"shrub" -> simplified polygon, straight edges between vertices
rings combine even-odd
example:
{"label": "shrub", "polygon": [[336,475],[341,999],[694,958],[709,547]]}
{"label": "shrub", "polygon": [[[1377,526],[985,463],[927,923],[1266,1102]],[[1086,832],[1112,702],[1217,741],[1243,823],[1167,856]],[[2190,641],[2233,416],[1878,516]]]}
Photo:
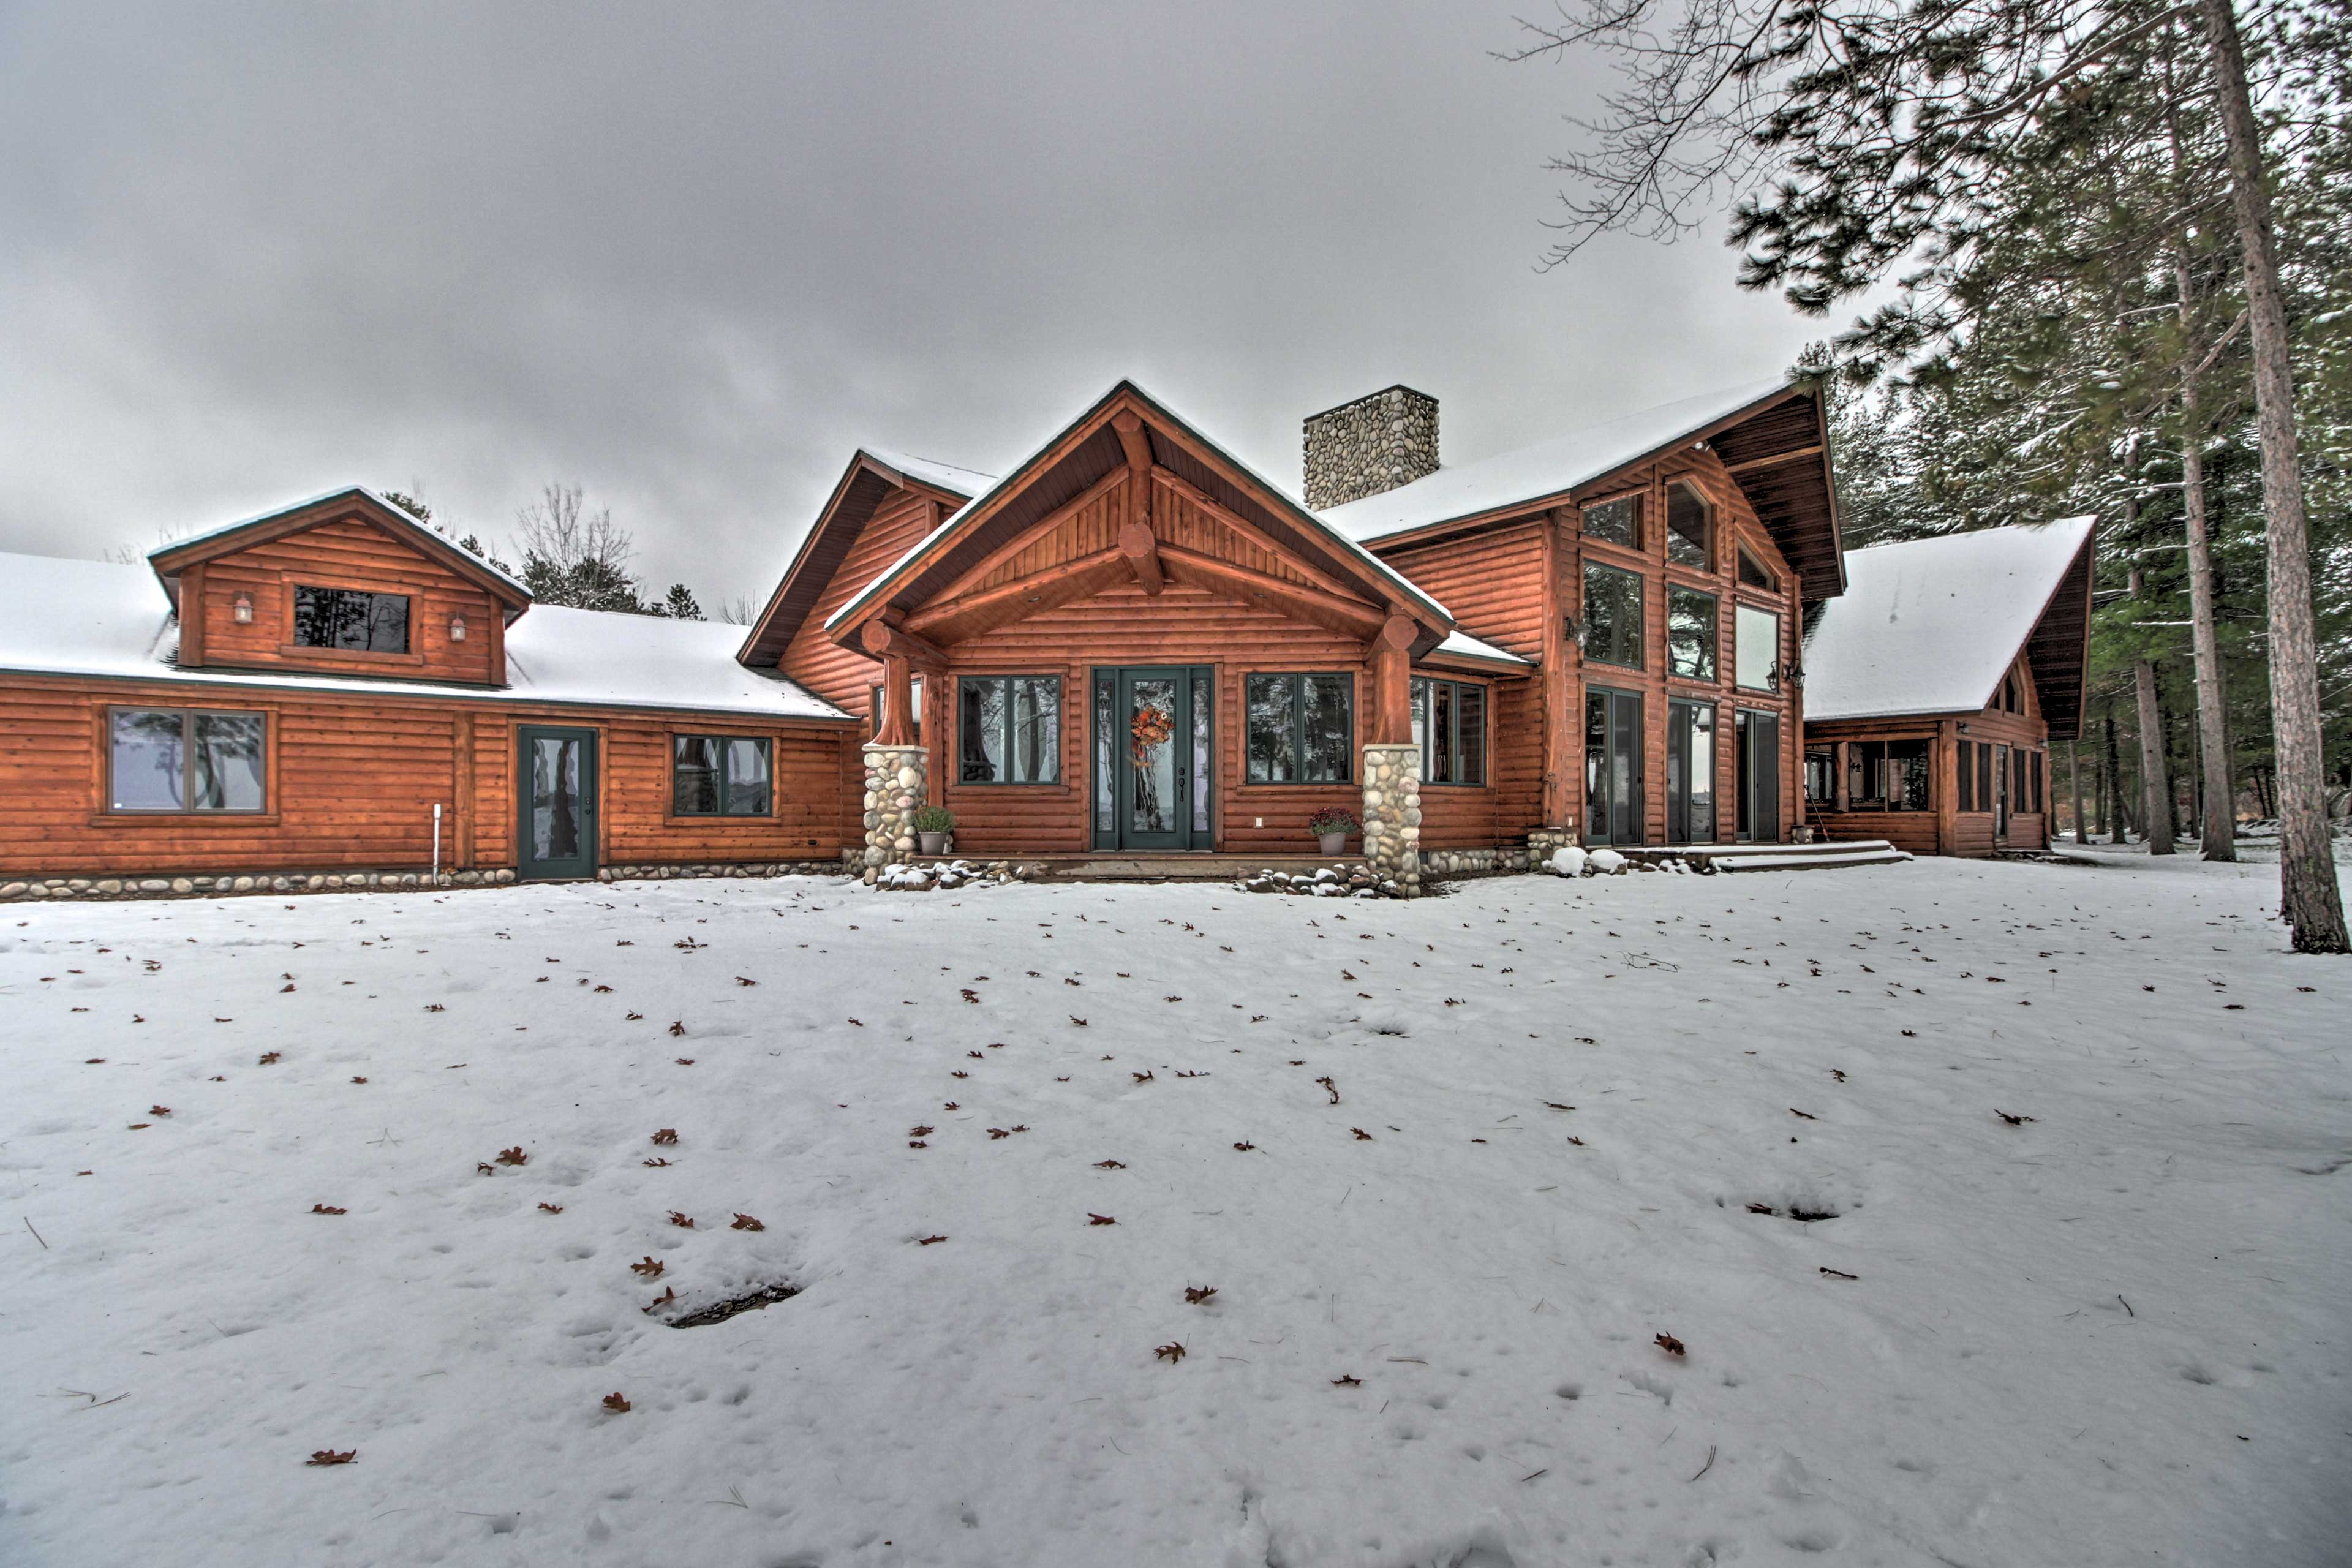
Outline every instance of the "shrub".
{"label": "shrub", "polygon": [[1360,825],[1355,815],[1343,808],[1328,807],[1317,812],[1309,817],[1307,825],[1309,832],[1318,837],[1328,834],[1341,833],[1353,833],[1360,830]]}
{"label": "shrub", "polygon": [[950,833],[956,826],[953,813],[943,806],[926,805],[917,809],[912,816],[913,829],[919,833]]}

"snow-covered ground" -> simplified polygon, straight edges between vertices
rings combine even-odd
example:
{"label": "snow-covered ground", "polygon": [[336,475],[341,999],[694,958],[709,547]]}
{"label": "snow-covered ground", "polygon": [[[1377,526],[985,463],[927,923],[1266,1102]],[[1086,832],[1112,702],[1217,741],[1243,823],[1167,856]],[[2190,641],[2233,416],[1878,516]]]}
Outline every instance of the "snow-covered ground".
{"label": "snow-covered ground", "polygon": [[[2094,867],[1937,862],[1810,875],[1493,879],[1416,905],[1254,897],[1220,887],[1044,887],[884,897],[819,879],[18,909],[0,927],[0,1563],[75,1568],[123,1564],[2332,1564],[2352,1557],[2352,965],[2284,953],[2272,871],[2180,860]],[[802,1294],[701,1328],[665,1321],[773,1282]]]}

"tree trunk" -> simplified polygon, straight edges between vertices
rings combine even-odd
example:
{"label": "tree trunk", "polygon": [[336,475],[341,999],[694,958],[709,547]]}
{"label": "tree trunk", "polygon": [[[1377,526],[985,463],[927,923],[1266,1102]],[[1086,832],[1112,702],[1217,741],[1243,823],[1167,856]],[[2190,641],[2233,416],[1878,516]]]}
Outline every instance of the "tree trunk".
{"label": "tree trunk", "polygon": [[[2166,754],[2163,719],[2158,704],[2154,667],[2144,656],[2135,661],[2134,671],[2137,703],[2143,807],[2148,852],[2153,856],[2169,856],[2175,852],[2173,837],[2174,805]],[[2138,602],[2146,598],[2145,573],[2138,565],[2132,566],[2129,578],[2131,597]],[[2137,512],[2136,503],[2126,502],[2126,517]]]}
{"label": "tree trunk", "polygon": [[2106,771],[2110,835],[2110,845],[2121,845],[2126,841],[2128,833],[2128,816],[2122,786],[2122,767],[2112,702],[2104,713]]}
{"label": "tree trunk", "polygon": [[[2203,859],[2234,862],[2234,806],[2225,717],[2226,691],[2215,626],[2212,559],[2205,492],[2202,449],[2205,436],[2198,380],[2193,368],[2184,369],[2181,391],[2184,495],[2189,569],[2192,633],[2202,784],[2200,836]],[[2188,325],[2192,297],[2190,276],[2185,257],[2175,260],[2183,325]]]}
{"label": "tree trunk", "polygon": [[2079,759],[2079,740],[2070,739],[2068,744],[2069,777],[2072,800],[2072,822],[2074,840],[2078,847],[2087,842],[2084,827],[2084,803]]}
{"label": "tree trunk", "polygon": [[2351,952],[2325,807],[2323,741],[2306,521],[2298,463],[2296,417],[2286,319],[2279,285],[2261,134],[2250,102],[2242,49],[2231,0],[2200,0],[2212,58],[2217,102],[2230,157],[2233,205],[2243,258],[2266,521],[2271,689],[2280,795],[2282,910],[2297,952]]}

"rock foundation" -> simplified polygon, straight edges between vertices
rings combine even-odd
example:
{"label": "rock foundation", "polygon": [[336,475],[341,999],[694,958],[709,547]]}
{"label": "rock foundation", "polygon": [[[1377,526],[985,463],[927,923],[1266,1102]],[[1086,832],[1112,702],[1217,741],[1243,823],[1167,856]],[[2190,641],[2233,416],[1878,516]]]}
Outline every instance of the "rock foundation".
{"label": "rock foundation", "polygon": [[862,747],[865,763],[864,823],[866,834],[865,880],[875,883],[882,867],[912,863],[919,845],[912,821],[915,811],[927,803],[928,754],[921,746],[897,746],[870,742]]}
{"label": "rock foundation", "polygon": [[1362,747],[1362,846],[1367,867],[1377,882],[1394,885],[1398,898],[1418,897],[1422,874],[1420,781],[1420,747],[1409,743],[1368,743]]}
{"label": "rock foundation", "polygon": [[1434,877],[1528,871],[1534,863],[1528,849],[1510,847],[1478,848],[1454,848],[1422,851],[1423,874]]}

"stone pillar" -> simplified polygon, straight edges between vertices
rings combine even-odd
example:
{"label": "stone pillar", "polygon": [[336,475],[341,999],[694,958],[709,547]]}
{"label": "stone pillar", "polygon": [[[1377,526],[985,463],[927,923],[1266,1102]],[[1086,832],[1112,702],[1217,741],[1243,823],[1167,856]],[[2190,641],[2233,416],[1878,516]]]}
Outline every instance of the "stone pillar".
{"label": "stone pillar", "polygon": [[1419,795],[1420,748],[1413,743],[1367,743],[1362,748],[1363,811],[1362,850],[1372,872],[1384,880],[1393,880],[1402,897],[1418,897],[1421,883],[1420,846],[1422,817]]}
{"label": "stone pillar", "polygon": [[871,883],[882,866],[913,861],[918,845],[912,820],[914,812],[927,800],[927,752],[920,745],[888,745],[871,742],[863,746],[865,767],[864,824],[866,828],[865,879]]}

